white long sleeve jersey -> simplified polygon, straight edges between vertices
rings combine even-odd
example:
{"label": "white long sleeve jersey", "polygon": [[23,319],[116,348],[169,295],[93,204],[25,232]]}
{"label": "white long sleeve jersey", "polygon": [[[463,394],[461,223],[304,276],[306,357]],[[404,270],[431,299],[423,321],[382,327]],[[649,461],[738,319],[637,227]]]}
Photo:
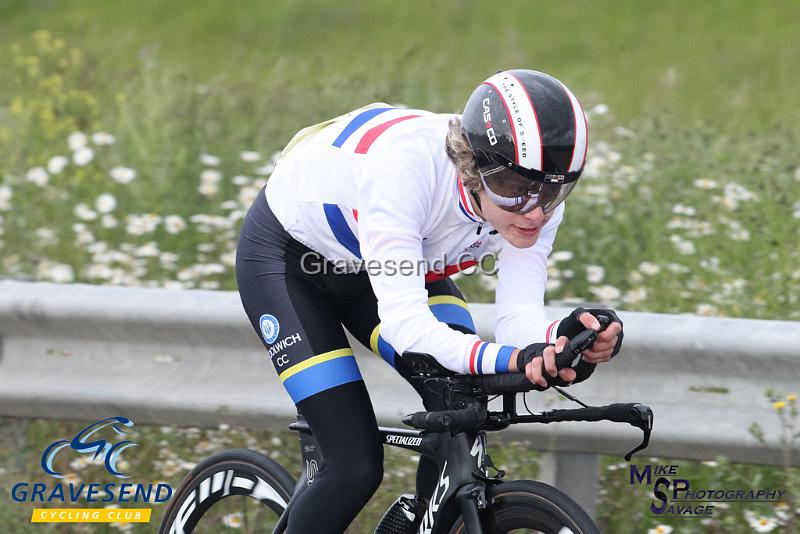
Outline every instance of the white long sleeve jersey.
{"label": "white long sleeve jersey", "polygon": [[[445,140],[452,115],[374,104],[299,132],[286,148],[266,186],[266,195],[271,208],[288,233],[347,273],[366,268],[378,303],[381,336],[399,353],[410,351],[428,353],[454,372],[475,374],[509,372],[516,362],[509,362],[512,349],[536,342],[549,342],[555,337],[556,323],[546,320],[543,299],[547,276],[547,261],[564,209],[562,204],[543,228],[535,245],[527,249],[514,248],[475,214],[454,165],[445,152]],[[486,253],[496,254],[498,271],[496,294],[496,343],[487,342],[474,335],[457,332],[435,318],[429,307],[425,281],[471,267]]]}

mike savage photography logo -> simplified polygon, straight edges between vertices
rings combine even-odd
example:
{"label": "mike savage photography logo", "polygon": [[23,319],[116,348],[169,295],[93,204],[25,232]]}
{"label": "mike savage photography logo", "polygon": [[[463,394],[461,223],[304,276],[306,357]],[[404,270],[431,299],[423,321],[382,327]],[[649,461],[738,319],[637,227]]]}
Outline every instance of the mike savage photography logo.
{"label": "mike savage photography logo", "polygon": [[[136,522],[149,523],[152,508],[137,508],[143,504],[166,503],[171,497],[174,489],[167,483],[123,482],[131,476],[124,471],[127,464],[122,458],[123,451],[139,446],[129,438],[133,431],[134,421],[121,416],[115,416],[92,423],[81,430],[70,439],[58,439],[46,447],[42,453],[40,463],[43,472],[51,478],[50,483],[22,481],[13,485],[10,492],[11,499],[18,504],[34,504],[30,522],[106,522],[115,523]],[[59,470],[58,465],[74,459],[84,457],[89,463],[102,464],[105,470],[117,480],[112,482],[84,482],[72,479]],[[134,504],[129,508],[116,508],[121,504]],[[95,504],[105,507],[83,507]]]}
{"label": "mike savage photography logo", "polygon": [[680,466],[676,464],[646,464],[642,466],[631,463],[629,475],[629,484],[653,486],[653,500],[649,507],[652,518],[711,518],[718,503],[742,504],[747,503],[781,503],[786,495],[786,489],[750,487],[725,488],[719,487],[698,487],[688,478],[680,472]]}

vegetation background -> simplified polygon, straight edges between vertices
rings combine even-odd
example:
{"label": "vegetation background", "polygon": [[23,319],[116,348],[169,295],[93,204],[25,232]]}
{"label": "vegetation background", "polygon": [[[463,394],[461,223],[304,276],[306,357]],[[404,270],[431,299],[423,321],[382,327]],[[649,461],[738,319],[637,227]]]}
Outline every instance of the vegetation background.
{"label": "vegetation background", "polygon": [[[443,112],[458,112],[476,84],[497,70],[526,66],[547,72],[566,82],[588,110],[591,133],[586,175],[570,199],[550,268],[549,297],[567,302],[602,301],[625,310],[800,320],[800,174],[799,39],[800,18],[796,1],[612,2],[352,1],[188,1],[1,0],[0,5],[0,276],[38,280],[234,290],[233,259],[241,216],[271,172],[274,156],[298,129],[377,100]],[[471,301],[490,301],[494,278],[464,275],[459,281]],[[657,527],[643,517],[630,532]],[[748,518],[737,512],[738,528],[748,529]]]}

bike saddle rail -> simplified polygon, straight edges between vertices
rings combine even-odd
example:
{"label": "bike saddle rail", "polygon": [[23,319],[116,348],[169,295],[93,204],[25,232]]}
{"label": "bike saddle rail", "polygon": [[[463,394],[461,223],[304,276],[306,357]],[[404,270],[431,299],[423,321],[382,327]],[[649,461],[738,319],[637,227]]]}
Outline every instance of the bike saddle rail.
{"label": "bike saddle rail", "polygon": [[[447,390],[454,393],[455,401],[448,403],[454,408],[448,410],[416,412],[405,417],[402,423],[424,431],[457,433],[472,430],[501,430],[512,424],[529,423],[549,423],[565,421],[609,421],[629,424],[643,430],[643,442],[624,455],[627,462],[631,460],[632,455],[648,446],[653,424],[653,413],[650,407],[640,403],[616,403],[603,406],[588,406],[556,386],[558,392],[584,407],[573,409],[554,409],[521,415],[517,413],[516,394],[544,388],[531,382],[524,373],[514,373],[491,375],[459,375],[443,367],[429,355],[417,353],[403,353],[398,360],[398,369],[411,380],[444,382]],[[581,356],[581,352],[593,344],[598,332],[592,329],[587,329],[571,339],[563,351],[555,357],[558,370],[572,366]],[[487,411],[489,395],[503,395],[503,408],[501,412]],[[601,317],[601,329],[608,325],[608,318]]]}

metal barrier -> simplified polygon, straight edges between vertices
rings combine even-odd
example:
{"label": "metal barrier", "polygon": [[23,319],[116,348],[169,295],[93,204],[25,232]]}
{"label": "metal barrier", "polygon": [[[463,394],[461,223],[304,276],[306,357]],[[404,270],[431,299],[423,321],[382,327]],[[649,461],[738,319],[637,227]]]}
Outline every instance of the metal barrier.
{"label": "metal barrier", "polygon": [[[187,291],[0,281],[0,415],[90,420],[120,414],[141,423],[216,426],[221,423],[257,428],[285,428],[295,412],[241,307],[235,292]],[[780,433],[779,423],[762,392],[770,386],[788,393],[797,391],[800,380],[800,323],[622,312],[626,332],[623,353],[611,363],[600,365],[591,379],[569,389],[590,404],[636,401],[651,405],[655,413],[655,428],[646,455],[688,459],[713,459],[719,454],[738,462],[779,465],[784,461],[777,444],[764,448],[749,433],[747,427],[756,420],[773,441]],[[621,455],[639,442],[641,431],[613,423],[562,423],[555,425],[516,425],[503,434],[531,438],[536,449],[562,455],[548,464],[551,480],[571,494],[586,493],[580,500],[592,510],[594,493],[586,470],[597,470],[597,454]],[[403,415],[423,408],[416,394],[388,365],[352,341],[380,423],[397,425]],[[476,304],[471,307],[481,337],[493,338],[493,306]],[[569,404],[553,392],[528,394],[528,404],[532,409]],[[567,315],[567,308],[548,308],[551,317]],[[793,454],[793,465],[800,465],[800,454]]]}

